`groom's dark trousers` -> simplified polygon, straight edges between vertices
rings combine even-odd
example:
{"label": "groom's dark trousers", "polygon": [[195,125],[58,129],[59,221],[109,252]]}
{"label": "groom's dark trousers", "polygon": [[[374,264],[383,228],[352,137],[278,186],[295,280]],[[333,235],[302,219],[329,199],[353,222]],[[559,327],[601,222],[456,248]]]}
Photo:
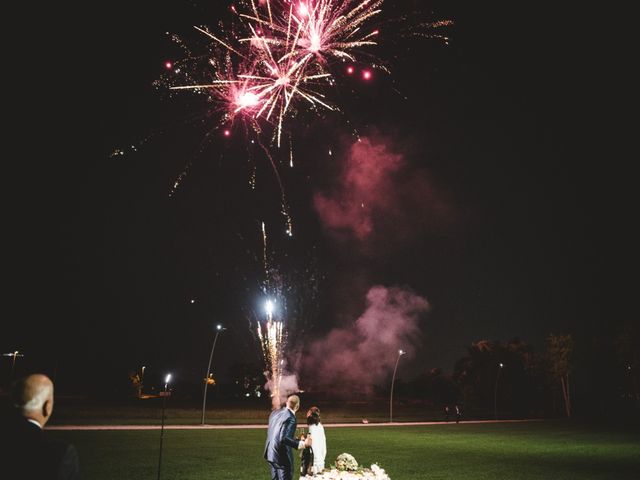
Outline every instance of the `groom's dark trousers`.
{"label": "groom's dark trousers", "polygon": [[293,468],[294,464],[292,448],[298,449],[299,442],[294,438],[297,422],[294,413],[286,407],[272,412],[269,418],[269,425],[265,447],[264,458],[269,462],[272,480],[292,480],[293,476]]}

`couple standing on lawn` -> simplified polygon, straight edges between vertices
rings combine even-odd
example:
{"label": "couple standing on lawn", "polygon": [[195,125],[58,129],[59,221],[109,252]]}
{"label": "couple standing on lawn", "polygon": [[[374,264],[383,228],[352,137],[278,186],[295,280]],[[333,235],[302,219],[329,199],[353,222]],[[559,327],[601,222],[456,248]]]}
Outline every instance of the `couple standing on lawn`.
{"label": "couple standing on lawn", "polygon": [[[294,463],[292,449],[305,449],[303,461],[303,475],[323,471],[326,452],[326,440],[323,427],[320,421],[320,413],[318,407],[312,407],[307,413],[307,421],[309,432],[307,436],[297,441],[294,437],[297,425],[296,414],[300,406],[300,400],[297,395],[293,395],[288,398],[284,407],[278,410],[274,410],[270,415],[264,457],[270,465],[271,480],[292,480]],[[313,458],[312,462],[309,461],[311,456]]]}

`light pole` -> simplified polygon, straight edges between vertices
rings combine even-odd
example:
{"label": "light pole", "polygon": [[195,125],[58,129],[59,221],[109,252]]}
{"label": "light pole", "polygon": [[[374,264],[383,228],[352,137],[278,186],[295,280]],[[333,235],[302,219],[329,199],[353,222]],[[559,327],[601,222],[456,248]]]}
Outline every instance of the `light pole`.
{"label": "light pole", "polygon": [[390,423],[392,423],[393,419],[393,395],[395,379],[396,374],[400,358],[400,357],[406,353],[402,350],[398,350],[398,356],[396,361],[394,370],[392,378],[391,388],[390,399]]}
{"label": "light pole", "polygon": [[140,388],[139,393],[140,397],[142,397],[144,388],[144,375],[146,367],[147,366],[142,366],[141,371],[140,384]]}
{"label": "light pole", "polygon": [[10,384],[13,379],[14,372],[15,368],[16,360],[17,357],[22,357],[25,355],[21,354],[20,354],[18,350],[15,351],[11,353],[7,353],[3,354],[3,356],[8,357],[13,357],[10,378]]}
{"label": "light pole", "polygon": [[500,375],[501,370],[504,368],[504,365],[501,361],[498,365],[498,367],[495,385],[494,390],[494,419],[497,419],[497,397],[498,383]]}
{"label": "light pole", "polygon": [[212,347],[206,374],[205,377],[205,382],[203,399],[202,414],[201,424],[204,425],[205,423],[205,418],[206,404],[208,383],[211,367],[212,359],[219,333],[222,331],[227,329],[221,326],[219,323],[216,327],[216,333]]}
{"label": "light pole", "polygon": [[162,455],[163,447],[164,425],[165,419],[165,407],[166,399],[170,394],[167,388],[172,376],[171,374],[167,374],[165,381],[164,390],[159,394],[162,398],[162,413],[161,426],[160,447],[159,456],[158,471],[157,480],[160,480],[161,468]]}

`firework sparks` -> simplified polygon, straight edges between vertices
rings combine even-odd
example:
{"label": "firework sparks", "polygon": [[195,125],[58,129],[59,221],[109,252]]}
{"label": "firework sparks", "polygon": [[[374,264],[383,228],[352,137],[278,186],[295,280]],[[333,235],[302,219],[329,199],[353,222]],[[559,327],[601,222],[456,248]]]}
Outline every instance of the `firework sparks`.
{"label": "firework sparks", "polygon": [[[271,162],[281,188],[282,198],[282,212],[287,222],[286,234],[292,236],[292,223],[276,164],[261,139],[264,132],[271,131],[271,143],[281,147],[283,134],[289,129],[289,165],[293,167],[293,151],[288,123],[299,111],[341,110],[330,95],[337,78],[344,75],[354,76],[358,64],[359,77],[364,83],[374,80],[374,69],[390,73],[389,69],[370,55],[368,49],[378,44],[380,30],[374,23],[381,13],[384,0],[239,0],[230,8],[235,21],[220,25],[216,32],[197,26],[193,27],[211,41],[209,51],[205,56],[192,54],[189,48],[175,35],[171,37],[188,56],[183,60],[166,60],[164,66],[168,72],[164,77],[171,91],[190,91],[205,95],[220,113],[219,127],[224,137],[233,136],[233,124],[238,121],[245,125],[245,132],[253,134]],[[397,20],[405,37],[421,37],[439,39],[447,43],[449,38],[436,32],[453,24],[449,19],[432,22],[416,21],[404,17]],[[202,59],[207,58],[207,66],[203,70]],[[250,182],[253,187],[256,181],[253,177]]]}
{"label": "firework sparks", "polygon": [[266,322],[258,324],[257,332],[263,352],[264,359],[268,369],[268,379],[270,383],[274,406],[280,401],[280,386],[283,374],[284,364],[284,326],[283,322],[274,318],[274,313],[276,305],[275,301],[269,299],[265,302]]}
{"label": "firework sparks", "polygon": [[238,15],[240,33],[226,36],[214,34],[201,27],[194,28],[209,38],[218,49],[213,49],[213,58],[209,60],[213,77],[211,82],[171,85],[171,90],[191,90],[209,95],[223,108],[222,122],[232,122],[240,113],[259,133],[258,120],[275,126],[273,138],[278,147],[281,145],[284,123],[306,104],[307,108],[334,110],[338,109],[326,97],[326,86],[332,84],[331,59],[356,61],[356,52],[363,47],[374,45],[378,30],[365,28],[366,22],[380,13],[383,0],[307,0],[298,2],[289,0],[247,0],[232,10]]}

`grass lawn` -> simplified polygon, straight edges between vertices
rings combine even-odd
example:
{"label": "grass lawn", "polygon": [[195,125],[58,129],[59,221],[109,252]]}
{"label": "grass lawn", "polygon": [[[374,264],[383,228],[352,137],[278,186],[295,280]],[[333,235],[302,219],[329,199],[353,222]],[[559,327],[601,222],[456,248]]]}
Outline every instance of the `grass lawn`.
{"label": "grass lawn", "polygon": [[[637,480],[640,476],[640,433],[634,428],[596,427],[555,421],[511,424],[469,424],[414,427],[327,428],[328,461],[332,461],[341,452],[350,452],[361,463],[368,464],[376,462],[386,469],[392,480],[427,479],[578,479]],[[165,431],[162,479],[203,479],[228,480],[269,478],[267,466],[261,456],[266,430],[210,430],[206,431]],[[79,451],[84,476],[88,479],[144,480],[157,478],[159,431],[50,431],[49,435],[74,443]]]}
{"label": "grass lawn", "polygon": [[[161,400],[156,398],[123,402],[104,402],[80,400],[72,401],[63,399],[57,400],[51,425],[82,425],[119,424],[158,425],[161,418]],[[210,402],[207,407],[206,422],[210,424],[265,424],[270,412],[270,404],[268,400],[261,402],[241,402],[222,404]],[[335,403],[322,402],[323,422],[328,423],[360,423],[364,417],[371,422],[387,422],[389,418],[389,407],[387,402]],[[201,423],[201,402],[177,402],[172,399],[167,403],[166,424],[186,424],[196,425]],[[440,421],[445,418],[441,409],[428,409],[420,405],[407,405],[397,402],[394,409],[394,420],[403,422],[412,421]],[[464,412],[465,418],[483,418],[476,412]],[[311,405],[315,403],[305,400],[303,405]]]}

